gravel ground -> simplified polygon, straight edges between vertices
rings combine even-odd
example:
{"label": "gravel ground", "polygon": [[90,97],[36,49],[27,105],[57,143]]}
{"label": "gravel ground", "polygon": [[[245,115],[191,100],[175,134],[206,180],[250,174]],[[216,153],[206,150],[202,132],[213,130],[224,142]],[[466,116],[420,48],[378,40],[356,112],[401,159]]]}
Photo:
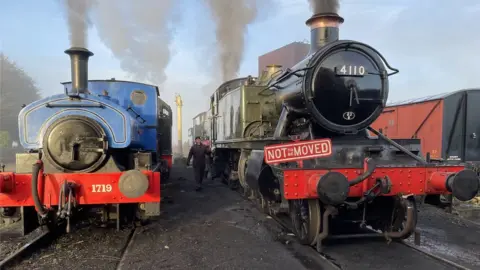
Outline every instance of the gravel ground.
{"label": "gravel ground", "polygon": [[123,269],[260,269],[264,270],[269,269],[306,269],[309,260],[300,260],[280,243],[280,239],[262,224],[269,219],[262,215],[237,193],[229,190],[222,183],[214,183],[207,181],[204,190],[195,193],[192,181],[184,180],[178,187],[171,190],[174,204],[166,206],[166,212],[160,221],[150,225],[135,236],[135,240],[127,253]]}
{"label": "gravel ground", "polygon": [[379,270],[421,269],[436,269],[434,270],[452,269],[452,267],[439,262],[421,253],[401,244],[392,242],[388,245],[385,240],[373,239],[357,239],[353,241],[336,241],[325,247],[325,251],[326,256],[338,265],[345,270],[355,269],[368,270],[374,269]]}
{"label": "gravel ground", "polygon": [[95,269],[114,269],[119,261],[121,256],[121,252],[126,242],[130,230],[124,230],[117,232],[113,229],[106,229],[91,227],[86,227],[75,231],[71,234],[67,234],[60,237],[51,245],[37,251],[26,258],[20,263],[9,269],[30,269]]}
{"label": "gravel ground", "polygon": [[437,255],[456,262],[466,267],[473,269],[480,269],[480,225],[452,214],[447,213],[441,209],[428,205],[423,205],[420,209],[420,213],[418,225],[418,230],[421,234],[421,249],[431,252]]}

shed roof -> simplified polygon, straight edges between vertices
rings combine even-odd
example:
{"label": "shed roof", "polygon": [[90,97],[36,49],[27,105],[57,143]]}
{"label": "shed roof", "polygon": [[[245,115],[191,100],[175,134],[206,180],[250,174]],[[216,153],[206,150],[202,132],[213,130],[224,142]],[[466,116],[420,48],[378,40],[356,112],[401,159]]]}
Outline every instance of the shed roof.
{"label": "shed roof", "polygon": [[471,91],[480,91],[480,89],[478,88],[472,88],[468,89],[465,89],[449,92],[432,95],[427,96],[418,98],[414,98],[406,100],[389,102],[387,103],[387,107],[399,106],[404,105],[417,103],[421,103],[430,101],[443,99],[449,96],[456,94],[460,92]]}

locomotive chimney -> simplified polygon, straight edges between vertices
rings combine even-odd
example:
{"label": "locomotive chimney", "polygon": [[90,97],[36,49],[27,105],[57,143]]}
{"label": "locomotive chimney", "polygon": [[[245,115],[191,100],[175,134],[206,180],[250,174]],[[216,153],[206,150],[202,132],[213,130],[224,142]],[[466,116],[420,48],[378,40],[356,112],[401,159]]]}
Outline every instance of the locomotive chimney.
{"label": "locomotive chimney", "polygon": [[72,47],[64,52],[69,55],[71,60],[71,72],[72,88],[71,93],[76,94],[85,93],[87,92],[88,78],[88,61],[89,57],[93,56],[93,53],[88,50],[89,49],[78,47]]}
{"label": "locomotive chimney", "polygon": [[320,48],[328,43],[335,41],[339,39],[339,27],[345,20],[336,13],[319,13],[314,15],[306,21],[306,25],[310,27],[311,31],[311,43],[310,50],[309,54],[316,52]]}

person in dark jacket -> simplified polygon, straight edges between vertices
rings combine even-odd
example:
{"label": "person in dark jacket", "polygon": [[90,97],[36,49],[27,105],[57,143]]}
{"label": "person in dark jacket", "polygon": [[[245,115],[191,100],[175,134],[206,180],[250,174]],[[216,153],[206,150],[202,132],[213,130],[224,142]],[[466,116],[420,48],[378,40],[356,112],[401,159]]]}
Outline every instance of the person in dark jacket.
{"label": "person in dark jacket", "polygon": [[206,155],[212,153],[209,147],[202,144],[200,137],[195,137],[195,144],[191,148],[188,155],[187,162],[187,166],[189,166],[191,158],[193,157],[193,163],[194,175],[196,183],[196,189],[197,191],[201,189],[202,184],[205,173],[206,159]]}
{"label": "person in dark jacket", "polygon": [[[209,155],[206,155],[206,164],[205,175],[204,179],[207,179],[208,181],[208,175],[209,173],[211,168],[212,160],[211,154],[207,154]],[[210,140],[208,136],[207,136],[203,142],[202,140],[202,143],[210,149]]]}

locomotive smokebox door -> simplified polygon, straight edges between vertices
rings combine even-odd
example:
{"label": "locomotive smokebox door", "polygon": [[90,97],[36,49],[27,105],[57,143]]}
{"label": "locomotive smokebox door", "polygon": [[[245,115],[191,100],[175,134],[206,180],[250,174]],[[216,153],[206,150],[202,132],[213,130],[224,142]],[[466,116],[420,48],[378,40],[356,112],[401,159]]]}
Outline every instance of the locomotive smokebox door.
{"label": "locomotive smokebox door", "polygon": [[102,127],[96,122],[89,118],[81,116],[65,116],[50,125],[45,134],[43,141],[43,151],[47,159],[56,169],[67,172],[93,172],[102,166],[106,158],[106,152],[107,148],[106,135]]}
{"label": "locomotive smokebox door", "polygon": [[[331,43],[331,50],[327,53],[321,53],[312,60],[317,62],[317,66],[307,73],[304,89],[306,95],[313,103],[307,103],[317,122],[328,130],[343,133],[353,133],[363,129],[374,121],[381,113],[386,101],[388,92],[386,85],[386,77],[381,76],[386,72],[379,57],[363,44],[343,44],[339,41],[336,46]],[[361,51],[370,52],[366,54]]]}

